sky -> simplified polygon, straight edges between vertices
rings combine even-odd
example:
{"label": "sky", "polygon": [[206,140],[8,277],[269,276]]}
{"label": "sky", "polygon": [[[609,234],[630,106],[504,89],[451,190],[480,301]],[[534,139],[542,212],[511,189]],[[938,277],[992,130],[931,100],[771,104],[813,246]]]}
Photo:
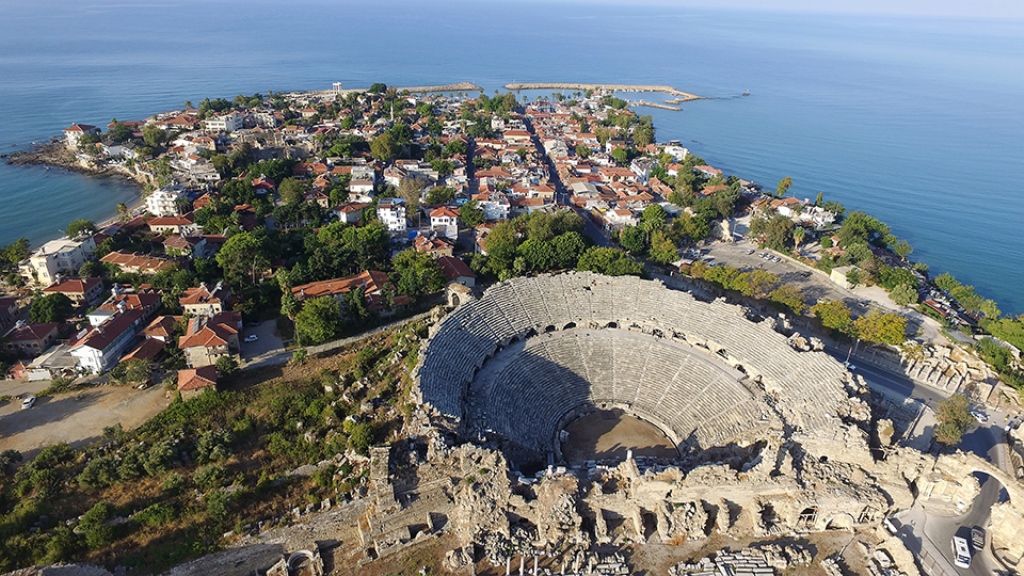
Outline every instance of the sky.
{"label": "sky", "polygon": [[559,0],[563,2],[582,3],[624,4],[670,5],[743,10],[853,14],[875,14],[951,18],[1024,19],[1024,1],[1020,0]]}

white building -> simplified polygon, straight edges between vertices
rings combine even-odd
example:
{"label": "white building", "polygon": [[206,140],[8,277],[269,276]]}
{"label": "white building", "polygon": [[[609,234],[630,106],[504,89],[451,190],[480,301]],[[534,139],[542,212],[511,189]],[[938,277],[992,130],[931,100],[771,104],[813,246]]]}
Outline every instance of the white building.
{"label": "white building", "polygon": [[206,119],[204,122],[205,130],[217,132],[231,132],[239,130],[243,127],[243,115],[234,112],[230,112],[225,114],[211,118]]}
{"label": "white building", "polygon": [[77,275],[81,266],[95,254],[96,248],[94,239],[90,236],[79,240],[74,240],[67,238],[49,241],[34,252],[22,266],[21,271],[22,275],[31,280],[45,286],[55,283],[58,274],[69,275]]}
{"label": "white building", "polygon": [[686,159],[689,153],[688,149],[674,142],[673,142],[663,147],[662,151],[672,157],[674,161],[681,162]]}
{"label": "white building", "polygon": [[450,207],[442,206],[431,210],[430,215],[430,225],[433,230],[445,237],[452,240],[458,239],[458,213]]}
{"label": "white building", "polygon": [[499,221],[508,219],[511,206],[509,198],[505,193],[498,191],[486,191],[474,195],[473,199],[477,201],[478,206],[483,212],[484,218],[489,221]]}
{"label": "white building", "polygon": [[393,198],[383,199],[378,203],[377,212],[378,220],[385,226],[387,230],[393,234],[400,234],[405,232],[407,228],[406,215],[406,209],[401,199]]}
{"label": "white building", "polygon": [[156,216],[173,216],[179,214],[178,203],[182,196],[182,189],[175,187],[155,189],[146,199],[146,208],[148,212]]}
{"label": "white building", "polygon": [[102,372],[114,366],[134,339],[138,328],[144,317],[141,311],[135,310],[128,310],[114,315],[98,326],[92,328],[71,346],[70,354],[77,360],[78,368],[83,371],[95,374]]}
{"label": "white building", "polygon": [[100,129],[92,125],[75,123],[64,130],[65,142],[68,147],[72,149],[77,149],[80,141],[87,134],[95,136],[100,136]]}

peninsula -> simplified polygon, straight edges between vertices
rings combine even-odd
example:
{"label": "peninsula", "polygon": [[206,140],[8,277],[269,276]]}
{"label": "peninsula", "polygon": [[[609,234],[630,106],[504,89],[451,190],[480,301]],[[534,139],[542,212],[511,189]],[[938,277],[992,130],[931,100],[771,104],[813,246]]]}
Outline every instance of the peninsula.
{"label": "peninsula", "polygon": [[689,102],[700,98],[668,86],[514,83],[508,90],[553,90],[521,101],[515,92],[487,95],[473,84],[386,87],[216,97],[105,128],[75,122],[46,150],[13,161],[70,163],[85,170],[128,174],[146,187],[142,204],[105,223],[70,221],[65,235],[33,250],[23,241],[0,249],[0,396],[0,573],[60,562],[80,564],[80,573],[263,576],[346,574],[713,574],[922,574],[940,563],[970,563],[979,573],[1024,566],[1024,486],[1021,481],[1024,318],[1003,317],[997,305],[947,274],[933,275],[883,222],[824,197],[796,198],[787,177],[769,188],[725,172],[676,141],[659,141],[653,119],[617,92],[661,92]]}

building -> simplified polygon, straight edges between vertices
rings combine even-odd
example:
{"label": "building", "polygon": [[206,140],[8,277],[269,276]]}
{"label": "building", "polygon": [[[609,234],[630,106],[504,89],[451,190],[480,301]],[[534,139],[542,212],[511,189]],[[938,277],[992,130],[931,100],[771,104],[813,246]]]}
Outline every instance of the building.
{"label": "building", "polygon": [[55,323],[24,324],[20,322],[5,335],[2,340],[4,352],[17,356],[33,358],[40,354],[56,342],[58,336],[59,324]]}
{"label": "building", "polygon": [[237,355],[240,347],[239,337],[242,327],[241,313],[235,312],[222,312],[209,317],[198,317],[190,319],[184,335],[179,338],[178,346],[184,354],[187,366],[194,368],[214,365],[220,358]]}
{"label": "building", "polygon": [[200,394],[206,390],[216,390],[219,375],[217,369],[212,366],[199,367],[201,368],[192,369],[178,370],[177,381],[177,389],[183,399],[190,399]]}
{"label": "building", "polygon": [[70,354],[76,358],[79,370],[96,374],[113,367],[135,338],[137,330],[144,318],[142,310],[127,310],[113,315],[100,325],[92,328],[72,344]]}
{"label": "building", "polygon": [[210,290],[204,282],[198,287],[186,289],[179,299],[179,303],[187,315],[195,317],[203,316],[210,317],[225,311],[228,307],[228,292],[219,282]]}
{"label": "building", "polygon": [[442,206],[433,209],[430,213],[430,225],[433,230],[442,236],[452,240],[458,239],[458,213],[453,209],[447,206]]}
{"label": "building", "polygon": [[416,236],[413,242],[413,246],[416,251],[427,253],[435,257],[448,256],[453,256],[454,249],[452,244],[448,240],[430,235],[425,235],[421,234]]}
{"label": "building", "polygon": [[175,264],[172,260],[156,257],[144,255],[126,253],[118,251],[112,251],[99,260],[103,263],[115,266],[122,271],[129,273],[152,274],[175,267]]}
{"label": "building", "polygon": [[179,214],[179,205],[183,195],[181,189],[176,187],[168,187],[155,190],[146,197],[146,208],[149,213],[155,216],[175,216]]}
{"label": "building", "polygon": [[143,335],[148,339],[153,339],[165,342],[169,342],[170,340],[178,330],[182,317],[178,316],[173,316],[165,315],[154,318],[143,330]]}
{"label": "building", "polygon": [[0,333],[6,332],[10,328],[14,326],[17,320],[18,314],[18,307],[17,298],[12,296],[2,296],[0,299]]}
{"label": "building", "polygon": [[478,207],[482,210],[485,219],[489,221],[499,221],[508,219],[511,208],[511,204],[508,197],[505,193],[498,191],[483,191],[473,196],[473,200],[477,202]]}
{"label": "building", "polygon": [[389,303],[397,306],[406,304],[411,301],[408,297],[400,295],[390,296],[393,289],[387,274],[381,271],[369,270],[352,276],[308,283],[292,288],[292,294],[297,301],[326,296],[335,297],[343,306],[346,304],[344,296],[355,290],[361,288],[368,310],[380,312],[390,308]]}
{"label": "building", "polygon": [[337,207],[334,211],[339,221],[346,224],[359,224],[363,219],[364,210],[370,206],[370,204],[358,202],[349,202]]}
{"label": "building", "polygon": [[72,149],[77,149],[82,138],[88,135],[96,137],[100,137],[100,129],[93,125],[75,123],[63,130],[66,146]]}
{"label": "building", "polygon": [[160,234],[176,234],[185,235],[195,233],[197,228],[192,218],[185,216],[171,215],[173,216],[156,216],[147,220],[146,223],[153,232]]}
{"label": "building", "polygon": [[62,294],[69,298],[76,306],[89,305],[98,301],[102,295],[103,291],[103,281],[99,278],[91,277],[93,278],[72,278],[55,283],[43,289],[43,294],[52,294],[57,293]]}
{"label": "building", "polygon": [[464,261],[458,258],[450,256],[442,256],[437,259],[438,265],[440,266],[442,273],[449,282],[460,284],[468,288],[475,288],[475,273],[466,265]]}
{"label": "building", "polygon": [[393,234],[404,234],[407,228],[406,213],[406,208],[402,200],[397,198],[382,199],[378,204],[377,211],[378,220],[382,223],[389,232]]}
{"label": "building", "polygon": [[57,275],[75,276],[83,264],[92,258],[96,250],[94,239],[90,236],[77,240],[66,238],[49,241],[34,252],[22,265],[21,272],[23,276],[39,284],[46,285],[54,284],[57,280]]}
{"label": "building", "polygon": [[241,129],[243,126],[244,117],[240,114],[232,112],[206,119],[203,124],[206,130],[214,132],[233,132]]}

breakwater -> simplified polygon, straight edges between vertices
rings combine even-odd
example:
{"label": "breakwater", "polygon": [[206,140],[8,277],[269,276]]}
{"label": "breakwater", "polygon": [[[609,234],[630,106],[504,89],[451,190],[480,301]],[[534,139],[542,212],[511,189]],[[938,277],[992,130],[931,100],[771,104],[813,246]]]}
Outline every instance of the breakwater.
{"label": "breakwater", "polygon": [[[483,92],[483,88],[471,82],[459,82],[454,83],[435,85],[397,86],[388,86],[388,88],[394,88],[397,92],[418,93],[422,94],[431,93],[454,92]],[[288,94],[291,96],[307,96],[311,95],[321,97],[329,97],[340,94],[364,93],[368,91],[370,87],[354,88],[344,88],[339,85],[339,87],[326,90],[296,93]]]}
{"label": "breakwater", "polygon": [[594,83],[573,83],[545,82],[527,83],[517,82],[505,84],[504,87],[509,90],[598,90],[620,92],[657,92],[664,93],[674,96],[672,104],[689,101],[703,99],[699,95],[683,91],[669,85],[618,84]]}

